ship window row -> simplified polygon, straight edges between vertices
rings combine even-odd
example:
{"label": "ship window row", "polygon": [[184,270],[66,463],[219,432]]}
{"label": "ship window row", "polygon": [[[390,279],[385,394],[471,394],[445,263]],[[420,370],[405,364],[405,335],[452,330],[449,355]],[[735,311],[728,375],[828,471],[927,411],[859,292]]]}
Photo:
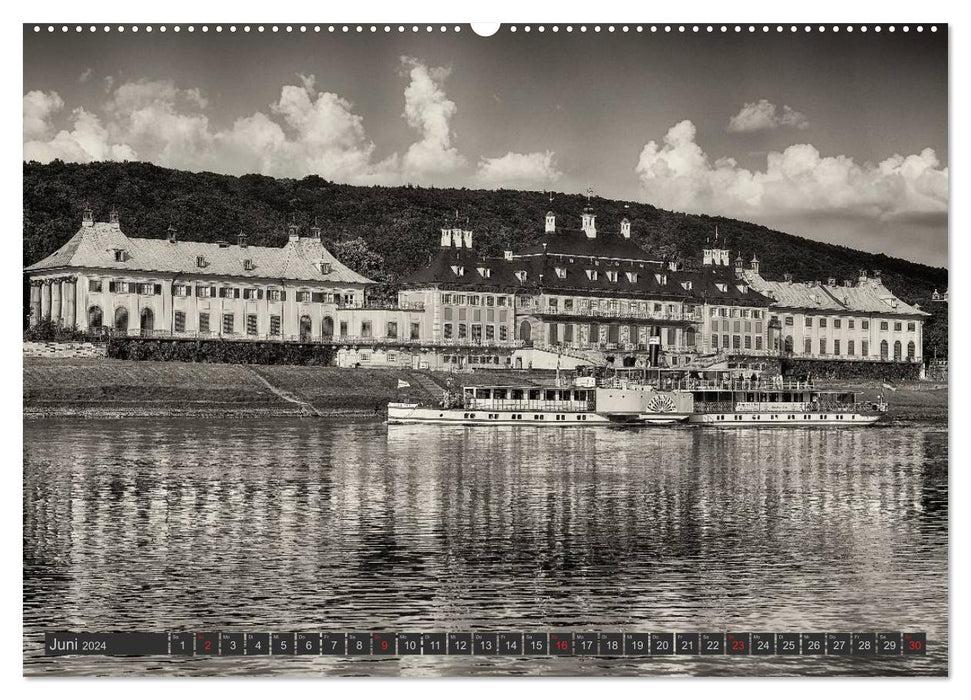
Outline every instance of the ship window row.
{"label": "ship window row", "polygon": [[490,341],[495,340],[504,341],[508,340],[509,328],[505,325],[501,325],[487,324],[445,323],[443,326],[443,338],[447,340],[456,339],[460,340],[469,339],[477,342],[484,340]]}
{"label": "ship window row", "polygon": [[[471,364],[474,365],[500,365],[501,361],[500,357],[496,355],[452,355],[443,355],[443,363],[451,365]],[[511,364],[511,358],[505,357],[505,364]]]}
{"label": "ship window row", "polygon": [[512,305],[509,297],[503,295],[442,293],[441,300],[444,305],[499,307],[508,307]]}

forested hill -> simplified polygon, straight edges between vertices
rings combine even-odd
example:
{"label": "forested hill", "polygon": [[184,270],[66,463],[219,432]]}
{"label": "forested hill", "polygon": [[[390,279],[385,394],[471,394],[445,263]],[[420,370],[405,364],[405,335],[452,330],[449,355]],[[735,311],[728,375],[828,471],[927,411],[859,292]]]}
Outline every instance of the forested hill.
{"label": "forested hill", "polygon": [[[252,175],[239,177],[172,170],[145,163],[113,163],[72,164],[55,161],[47,164],[24,163],[24,265],[33,263],[57,249],[78,230],[83,206],[89,203],[98,219],[106,219],[112,207],[118,210],[125,234],[138,237],[163,237],[171,224],[183,238],[203,241],[232,240],[241,229],[255,245],[283,245],[289,212],[296,212],[298,223],[307,228],[315,218],[323,230],[326,244],[348,253],[348,264],[394,288],[396,279],[425,264],[440,242],[439,228],[457,214],[475,233],[475,247],[485,255],[501,255],[503,250],[535,243],[542,233],[545,211],[555,209],[559,224],[577,228],[586,197],[555,193],[552,206],[547,193],[533,191],[448,189],[416,187],[366,187],[335,184],[314,175],[298,180]],[[757,253],[767,278],[781,278],[788,271],[798,280],[855,279],[859,269],[881,269],[885,283],[900,297],[935,314],[925,330],[925,353],[947,354],[946,304],[931,304],[931,292],[948,288],[948,270],[797,237],[734,219],[671,212],[640,203],[593,198],[598,230],[617,231],[624,215],[632,221],[632,238],[642,247],[662,257],[683,259],[687,265],[697,264],[701,249],[716,227],[733,252],[740,250],[747,260]]]}

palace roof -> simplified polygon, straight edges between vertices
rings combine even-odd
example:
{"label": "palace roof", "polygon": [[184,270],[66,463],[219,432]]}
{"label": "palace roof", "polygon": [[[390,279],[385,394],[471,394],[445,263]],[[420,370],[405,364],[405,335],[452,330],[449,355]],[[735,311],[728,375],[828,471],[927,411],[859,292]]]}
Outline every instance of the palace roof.
{"label": "palace roof", "polygon": [[872,313],[889,313],[928,316],[926,312],[899,299],[877,278],[861,278],[856,284],[842,286],[817,283],[766,280],[759,274],[751,270],[747,270],[742,273],[745,280],[755,289],[773,299],[775,307],[839,312],[844,311]]}
{"label": "palace roof", "polygon": [[260,246],[161,239],[132,238],[125,235],[116,223],[97,222],[85,225],[62,247],[44,259],[26,268],[29,273],[58,268],[91,268],[137,272],[145,272],[303,281],[370,284],[374,282],[355,272],[340,262],[324,247],[319,239],[300,237],[279,248]]}
{"label": "palace roof", "polygon": [[558,229],[554,232],[544,234],[540,242],[515,253],[517,257],[543,254],[552,255],[582,257],[594,257],[651,262],[659,261],[643,250],[632,240],[617,233],[607,233],[598,231],[596,237],[590,239],[582,229]]}

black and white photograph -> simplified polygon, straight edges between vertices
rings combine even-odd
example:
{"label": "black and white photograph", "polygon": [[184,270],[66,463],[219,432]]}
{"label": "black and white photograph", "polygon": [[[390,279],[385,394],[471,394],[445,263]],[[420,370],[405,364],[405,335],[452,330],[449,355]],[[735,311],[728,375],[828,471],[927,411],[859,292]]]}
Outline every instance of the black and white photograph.
{"label": "black and white photograph", "polygon": [[535,676],[946,677],[950,674],[949,489],[949,25],[945,23],[682,24],[622,23],[111,23],[23,23],[22,240],[22,675],[29,677],[438,677]]}

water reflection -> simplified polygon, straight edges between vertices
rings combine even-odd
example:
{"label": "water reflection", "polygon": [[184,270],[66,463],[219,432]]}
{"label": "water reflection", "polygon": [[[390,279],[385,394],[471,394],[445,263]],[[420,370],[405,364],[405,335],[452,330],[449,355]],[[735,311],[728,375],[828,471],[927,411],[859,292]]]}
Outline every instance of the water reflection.
{"label": "water reflection", "polygon": [[[716,661],[548,661],[418,659],[375,662],[295,659],[271,661],[261,672],[360,673],[544,672],[573,673],[733,672],[945,672],[947,619],[947,433],[933,426],[861,430],[640,430],[500,428],[474,429],[313,421],[51,421],[25,422],[25,667],[28,673],[55,669],[149,672],[149,662],[77,659],[52,663],[39,656],[39,634],[49,629],[239,630],[467,630],[471,629],[778,630],[927,630],[933,653],[926,659],[864,665],[844,660],[745,660],[746,666]],[[155,660],[153,668],[171,673],[256,670],[249,662]]]}

